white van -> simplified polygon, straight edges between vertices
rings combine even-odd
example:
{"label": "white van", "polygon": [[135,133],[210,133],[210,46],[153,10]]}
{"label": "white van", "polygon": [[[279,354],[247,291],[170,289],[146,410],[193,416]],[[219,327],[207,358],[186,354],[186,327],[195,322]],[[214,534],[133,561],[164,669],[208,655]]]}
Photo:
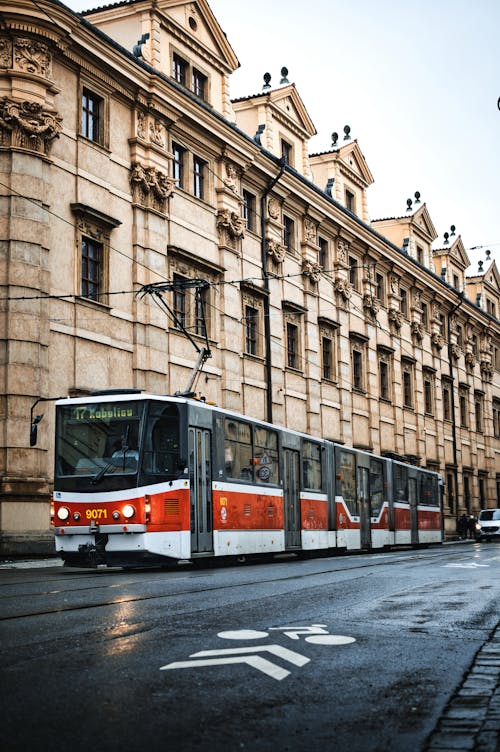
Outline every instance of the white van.
{"label": "white van", "polygon": [[496,538],[500,539],[500,509],[498,508],[486,509],[480,511],[476,525],[475,535],[476,541],[489,540]]}

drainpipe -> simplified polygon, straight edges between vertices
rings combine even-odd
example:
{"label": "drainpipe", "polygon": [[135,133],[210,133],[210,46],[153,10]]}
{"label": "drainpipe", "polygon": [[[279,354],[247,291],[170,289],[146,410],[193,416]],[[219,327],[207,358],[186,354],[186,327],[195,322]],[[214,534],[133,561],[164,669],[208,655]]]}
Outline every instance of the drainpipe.
{"label": "drainpipe", "polygon": [[261,260],[265,294],[264,299],[264,328],[265,350],[266,378],[266,420],[272,424],[273,418],[272,377],[271,342],[270,313],[269,290],[269,277],[267,271],[266,227],[266,209],[265,204],[267,197],[284,173],[286,160],[283,156],[280,160],[280,170],[278,174],[269,184],[262,194],[260,201],[261,227]]}
{"label": "drainpipe", "polygon": [[447,320],[448,353],[449,373],[451,384],[451,404],[452,426],[453,459],[454,473],[454,480],[456,499],[457,504],[456,509],[458,515],[458,463],[457,440],[457,431],[455,411],[455,394],[454,375],[453,358],[451,340],[451,321],[454,314],[462,304],[464,299],[464,293],[461,291],[459,301],[448,314]]}

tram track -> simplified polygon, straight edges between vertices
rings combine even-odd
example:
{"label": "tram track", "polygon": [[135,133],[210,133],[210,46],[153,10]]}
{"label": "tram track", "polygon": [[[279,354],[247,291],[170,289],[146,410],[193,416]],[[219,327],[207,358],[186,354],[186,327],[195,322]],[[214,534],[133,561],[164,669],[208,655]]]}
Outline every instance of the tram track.
{"label": "tram track", "polygon": [[[0,596],[0,622],[5,622],[42,616],[118,606],[126,604],[173,598],[211,592],[220,592],[259,585],[264,585],[279,581],[284,582],[296,580],[304,580],[315,577],[337,573],[344,570],[337,568],[324,568],[320,570],[263,579],[257,582],[253,579],[234,583],[222,584],[185,589],[168,592],[135,595],[110,599],[99,602],[76,604],[61,604],[57,606],[37,609],[10,614],[1,614],[1,605],[11,599],[19,600],[19,595],[14,596],[6,595]],[[348,567],[348,571],[368,569],[375,564],[393,565],[418,559],[426,559],[439,558],[444,552],[440,551],[435,553],[417,553],[410,556],[371,555],[369,560],[362,560]],[[101,585],[96,588],[95,582],[87,587],[79,588],[76,592],[99,589],[103,591],[113,588],[121,588],[132,583],[128,578],[127,582],[109,583]],[[40,591],[23,594],[23,598],[39,598],[72,592],[64,589]],[[464,557],[464,551],[447,551],[455,558]],[[189,576],[190,582],[196,577],[206,577],[190,572]],[[72,581],[78,579],[71,576]],[[154,580],[148,580],[150,585]],[[108,570],[104,574],[111,574]],[[142,579],[140,584],[145,584]],[[342,559],[338,558],[339,564]]]}

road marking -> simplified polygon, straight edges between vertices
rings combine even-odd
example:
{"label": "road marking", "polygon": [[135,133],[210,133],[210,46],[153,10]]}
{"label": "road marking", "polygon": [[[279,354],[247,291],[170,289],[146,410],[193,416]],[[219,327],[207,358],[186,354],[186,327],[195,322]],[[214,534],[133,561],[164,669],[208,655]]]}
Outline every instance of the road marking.
{"label": "road marking", "polygon": [[240,630],[236,630],[224,631],[217,634],[217,636],[223,639],[238,640],[251,640],[262,639],[268,637],[268,632],[259,631],[248,629],[242,629]]}
{"label": "road marking", "polygon": [[457,563],[450,563],[442,566],[445,568],[447,567],[450,568],[463,568],[468,569],[481,568],[485,568],[483,567],[489,568],[489,564],[480,564],[473,562],[464,563],[463,564]]}
{"label": "road marking", "polygon": [[320,624],[314,624],[309,627],[294,626],[278,627],[271,627],[269,631],[282,631],[288,637],[294,640],[299,640],[300,635],[328,635],[327,629],[323,629],[328,625]]}
{"label": "road marking", "polygon": [[167,670],[205,666],[224,665],[240,663],[246,663],[274,679],[280,681],[290,675],[289,671],[278,666],[267,659],[257,655],[250,655],[260,652],[269,652],[296,666],[301,667],[308,663],[310,659],[281,646],[276,645],[269,646],[201,651],[190,656],[190,658],[202,660],[179,661],[160,667],[160,670]]}

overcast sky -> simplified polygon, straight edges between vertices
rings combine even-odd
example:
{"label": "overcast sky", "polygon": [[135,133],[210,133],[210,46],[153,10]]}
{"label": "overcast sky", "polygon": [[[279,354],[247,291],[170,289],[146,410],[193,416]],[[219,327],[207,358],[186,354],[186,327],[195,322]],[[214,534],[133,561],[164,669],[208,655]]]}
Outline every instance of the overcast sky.
{"label": "overcast sky", "polygon": [[[271,87],[279,85],[281,67],[286,66],[318,133],[310,142],[310,153],[329,150],[333,130],[338,132],[342,141],[344,125],[350,125],[376,182],[368,190],[368,205],[371,219],[406,215],[406,200],[419,191],[439,235],[434,247],[442,246],[443,236],[454,223],[473,264],[467,273],[476,273],[478,257],[484,259],[486,247],[492,250],[492,255],[500,264],[500,111],[496,103],[500,96],[500,4],[499,0],[319,0],[274,2],[267,0],[208,0],[242,67],[231,78],[232,98],[261,92],[264,72],[272,73]],[[75,11],[105,4],[86,0],[69,0],[66,4]],[[468,250],[475,246],[484,246],[479,250]]]}

